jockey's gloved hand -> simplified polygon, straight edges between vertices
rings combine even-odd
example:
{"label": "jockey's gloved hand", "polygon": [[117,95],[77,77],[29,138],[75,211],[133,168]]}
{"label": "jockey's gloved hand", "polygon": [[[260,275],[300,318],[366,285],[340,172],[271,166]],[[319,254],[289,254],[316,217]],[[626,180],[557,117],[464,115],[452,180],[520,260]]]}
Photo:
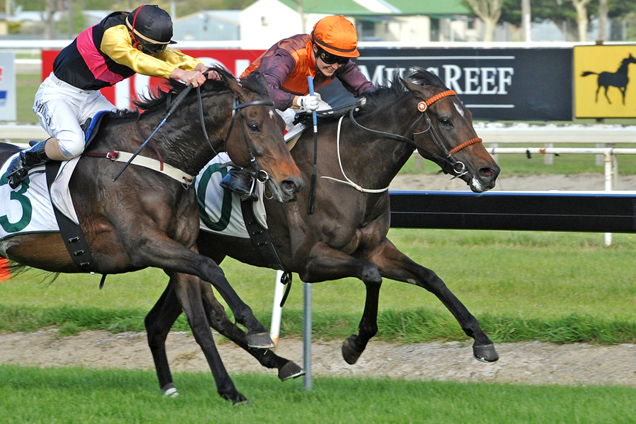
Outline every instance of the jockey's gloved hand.
{"label": "jockey's gloved hand", "polygon": [[320,102],[321,98],[319,93],[315,93],[315,95],[309,95],[303,96],[299,98],[299,106],[301,110],[308,111],[314,111],[318,109]]}

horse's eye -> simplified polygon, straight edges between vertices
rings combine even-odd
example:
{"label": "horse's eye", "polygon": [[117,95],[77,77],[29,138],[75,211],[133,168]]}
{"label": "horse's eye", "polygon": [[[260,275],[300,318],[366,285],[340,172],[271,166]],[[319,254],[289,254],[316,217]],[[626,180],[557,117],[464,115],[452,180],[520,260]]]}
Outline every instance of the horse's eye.
{"label": "horse's eye", "polygon": [[445,117],[441,117],[437,120],[439,121],[441,125],[448,127],[452,127],[452,124],[450,119]]}
{"label": "horse's eye", "polygon": [[255,122],[251,122],[247,124],[248,127],[251,132],[260,132],[260,126]]}

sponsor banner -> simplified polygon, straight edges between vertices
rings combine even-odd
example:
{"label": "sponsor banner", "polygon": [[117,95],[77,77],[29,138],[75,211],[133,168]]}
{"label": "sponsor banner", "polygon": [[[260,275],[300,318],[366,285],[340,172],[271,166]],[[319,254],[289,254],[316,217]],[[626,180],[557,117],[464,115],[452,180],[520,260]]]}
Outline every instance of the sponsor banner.
{"label": "sponsor banner", "polygon": [[[121,109],[134,107],[132,101],[138,98],[139,95],[146,95],[165,81],[163,79],[136,74],[129,78],[120,82],[114,86],[106,88],[101,90],[105,97],[119,108]],[[262,54],[264,50],[217,49],[203,50],[190,50],[184,49],[182,52],[198,59],[207,65],[211,65],[220,63],[235,75],[240,75],[249,65],[254,60]],[[53,71],[53,62],[60,50],[49,50],[47,51],[42,51],[42,79],[46,78]]]}
{"label": "sponsor banner", "polygon": [[[475,119],[494,120],[571,120],[573,115],[572,62],[572,49],[455,49],[384,49],[360,49],[361,56],[355,59],[361,71],[376,85],[388,85],[395,75],[403,75],[409,67],[420,66],[437,74],[449,88],[454,90],[471,111]],[[208,50],[182,50],[187,54],[200,59],[208,65],[218,60],[237,76],[255,59],[262,54],[264,50],[212,49]],[[130,101],[139,93],[146,93],[149,87],[155,87],[162,80],[136,75],[102,92],[119,108],[131,107]],[[332,105],[349,100],[339,83],[328,85],[320,90],[327,98],[333,98]],[[43,51],[43,77],[48,76],[52,69],[52,63],[58,51]]]}
{"label": "sponsor banner", "polygon": [[455,90],[462,101],[471,111],[474,118],[488,120],[572,120],[572,49],[533,49],[497,48],[490,49],[451,48],[445,49],[360,49],[361,56],[355,60],[361,70],[375,84],[387,85],[396,74],[402,76],[410,66],[419,66],[437,74],[451,90]]}
{"label": "sponsor banner", "polygon": [[14,57],[14,52],[0,52],[0,121],[16,121],[17,117],[16,106],[16,75]]}
{"label": "sponsor banner", "polygon": [[[636,45],[604,46],[574,46],[574,68],[575,114],[576,118],[636,118]],[[630,84],[635,85],[630,89]]]}

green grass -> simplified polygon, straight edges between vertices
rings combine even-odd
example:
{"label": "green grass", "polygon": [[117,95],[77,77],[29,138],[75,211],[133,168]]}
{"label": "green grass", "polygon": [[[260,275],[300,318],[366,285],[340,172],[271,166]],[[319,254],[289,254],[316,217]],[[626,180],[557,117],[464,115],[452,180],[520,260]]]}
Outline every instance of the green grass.
{"label": "green grass", "polygon": [[16,84],[17,94],[16,115],[18,123],[25,123],[38,124],[38,118],[32,110],[35,95],[41,81],[41,77],[40,74],[17,74]]}
{"label": "green grass", "polygon": [[249,405],[235,407],[218,397],[210,373],[175,373],[175,380],[181,394],[178,398],[161,400],[153,371],[89,370],[77,368],[45,369],[0,365],[0,390],[3,394],[0,410],[3,423],[11,424],[34,423],[163,423],[167,422],[190,423],[305,423],[457,423],[462,422],[497,423],[587,423],[631,423],[636,412],[636,389],[619,387],[586,387],[497,385],[493,384],[401,381],[384,379],[315,378],[312,391],[303,391],[301,380],[279,383],[275,376],[241,375],[234,378],[237,388],[251,400]]}
{"label": "green grass", "polygon": [[[498,154],[497,162],[505,176],[516,175],[524,176],[540,174],[561,174],[570,175],[584,173],[591,173],[604,174],[604,164],[597,165],[595,155],[571,154],[562,154],[554,159],[554,163],[550,165],[545,164],[544,155],[532,155],[530,159],[524,154]],[[414,154],[401,170],[399,174],[426,174],[433,175],[438,173],[439,169],[437,165]],[[619,162],[618,171],[620,175],[636,175],[636,155],[619,155]],[[500,145],[500,147],[544,147],[545,145],[528,143],[522,146],[518,144]],[[597,147],[589,144],[555,144],[555,147]],[[635,148],[634,144],[624,144],[615,146],[622,148]]]}
{"label": "green grass", "polygon": [[[411,257],[437,272],[456,295],[482,323],[484,329],[497,341],[541,340],[565,343],[581,341],[604,343],[636,342],[636,284],[632,264],[636,249],[636,242],[631,235],[615,234],[612,247],[603,247],[603,234],[508,232],[504,231],[402,230],[392,229],[390,235],[395,244]],[[99,276],[83,275],[62,275],[52,283],[40,271],[30,271],[0,285],[0,331],[33,331],[40,328],[58,327],[65,335],[91,328],[113,331],[143,331],[143,319],[167,284],[167,276],[160,270],[145,270],[137,273],[109,276],[102,291],[98,290]],[[460,340],[466,338],[452,316],[435,296],[421,288],[387,280],[383,285],[380,299],[379,338],[409,342],[443,339]],[[315,337],[341,338],[355,332],[364,306],[365,289],[361,281],[350,279],[312,285]],[[226,275],[239,294],[254,310],[258,318],[268,326],[271,314],[275,274],[272,270],[250,267],[228,259],[223,264]],[[294,275],[295,282],[283,313],[282,335],[300,335],[302,331],[302,285]],[[188,328],[182,319],[177,329]]]}

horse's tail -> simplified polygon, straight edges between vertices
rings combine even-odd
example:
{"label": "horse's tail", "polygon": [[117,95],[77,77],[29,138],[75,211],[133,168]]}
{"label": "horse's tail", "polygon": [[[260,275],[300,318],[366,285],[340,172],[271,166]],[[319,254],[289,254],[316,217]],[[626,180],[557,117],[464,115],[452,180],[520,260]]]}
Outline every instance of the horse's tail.
{"label": "horse's tail", "polygon": [[598,75],[598,73],[596,72],[586,71],[581,74],[582,78],[583,77],[590,75]]}

